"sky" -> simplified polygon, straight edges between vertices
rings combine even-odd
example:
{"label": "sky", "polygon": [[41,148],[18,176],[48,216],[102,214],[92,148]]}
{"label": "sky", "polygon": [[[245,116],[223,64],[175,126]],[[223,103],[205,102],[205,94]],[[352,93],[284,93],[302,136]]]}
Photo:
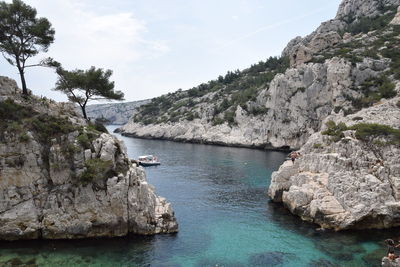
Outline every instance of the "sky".
{"label": "sky", "polygon": [[[151,98],[180,89],[186,90],[237,69],[244,69],[271,56],[279,56],[286,45],[292,38],[309,34],[319,26],[321,22],[334,18],[341,0],[159,0],[24,0],[26,4],[36,8],[39,17],[46,17],[52,24],[56,32],[54,42],[47,53],[41,53],[26,64],[34,64],[49,56],[62,63],[65,69],[87,69],[93,66],[114,71],[111,78],[115,83],[115,89],[124,92],[126,102]],[[66,101],[66,96],[53,90],[57,77],[53,70],[41,67],[26,69],[27,86],[37,95],[42,95],[60,101]],[[0,56],[0,75],[14,78],[20,87],[18,71]]]}

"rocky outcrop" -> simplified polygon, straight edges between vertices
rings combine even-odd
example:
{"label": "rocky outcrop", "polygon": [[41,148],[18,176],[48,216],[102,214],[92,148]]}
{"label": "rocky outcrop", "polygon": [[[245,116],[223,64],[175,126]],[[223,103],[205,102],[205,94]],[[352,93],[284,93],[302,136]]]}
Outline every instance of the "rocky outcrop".
{"label": "rocky outcrop", "polygon": [[[324,125],[321,131],[312,135],[300,151],[302,156],[293,164],[289,161],[284,163],[277,172],[273,173],[268,193],[272,200],[283,203],[295,214],[299,215],[302,219],[316,223],[325,228],[331,228],[337,230],[347,229],[384,228],[400,226],[400,162],[397,156],[400,152],[399,146],[395,143],[387,142],[384,135],[379,140],[369,141],[357,139],[354,130],[345,131],[343,137],[338,141],[323,133],[326,129]],[[349,127],[361,123],[377,123],[396,128],[400,125],[400,110],[396,105],[400,98],[396,98],[345,117],[339,113],[329,116],[326,120],[333,121],[337,124],[344,123]]]}
{"label": "rocky outcrop", "polygon": [[[87,125],[81,117],[77,117],[72,106],[37,98],[33,96],[28,99],[22,98],[13,81],[0,76],[0,106],[7,105],[8,108],[18,109],[19,115],[8,121],[8,114],[1,114],[0,155],[0,239],[6,240],[29,239],[64,239],[123,236],[129,233],[140,234],[149,234],[177,232],[177,225],[171,205],[163,198],[156,195],[153,187],[147,183],[143,169],[131,163],[127,155],[124,144],[111,135],[98,132]],[[6,100],[5,96],[14,100]]]}
{"label": "rocky outcrop", "polygon": [[137,101],[122,103],[101,104],[89,105],[86,107],[86,111],[89,118],[94,119],[106,119],[108,124],[121,125],[126,124],[129,120],[130,117],[134,115],[138,107],[142,105],[146,104],[151,100],[143,100],[141,101]]}
{"label": "rocky outcrop", "polygon": [[335,31],[330,31],[314,34],[310,41],[306,42],[302,41],[295,46],[286,48],[285,51],[289,57],[291,66],[296,66],[308,62],[312,59],[315,54],[325,49],[333,46],[341,42],[342,40],[341,36]]}
{"label": "rocky outcrop", "polygon": [[0,89],[1,87],[0,94],[0,100],[4,100],[12,96],[13,96],[20,92],[19,91],[17,84],[15,81],[7,77],[4,77],[0,76]]}
{"label": "rocky outcrop", "polygon": [[[289,56],[290,60],[291,66],[295,66],[307,62],[312,59],[314,55],[323,50],[341,42],[341,38],[338,32],[343,30],[348,26],[357,23],[361,17],[374,17],[382,15],[387,11],[387,8],[400,5],[400,0],[384,0],[380,1],[374,0],[344,0],[340,5],[335,19],[330,20],[323,23],[311,34],[303,38],[297,37],[291,41],[283,51],[282,56]],[[395,18],[392,24],[396,24],[397,19]]]}

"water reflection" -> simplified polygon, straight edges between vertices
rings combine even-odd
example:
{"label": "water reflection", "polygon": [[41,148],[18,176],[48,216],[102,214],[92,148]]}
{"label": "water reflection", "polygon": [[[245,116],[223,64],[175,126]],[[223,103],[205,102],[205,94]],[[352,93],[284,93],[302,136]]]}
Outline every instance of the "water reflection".
{"label": "water reflection", "polygon": [[117,136],[125,141],[130,158],[136,158],[141,155],[156,154],[163,165],[146,169],[149,182],[155,185],[158,193],[172,202],[180,227],[180,233],[171,235],[159,235],[151,237],[131,236],[124,238],[68,241],[39,241],[0,243],[0,265],[27,264],[34,266],[184,266],[269,266],[327,266],[372,266],[380,263],[380,258],[384,253],[384,247],[380,240],[393,236],[396,230],[379,231],[331,232],[320,232],[315,230],[318,226],[300,220],[281,205],[270,202],[266,194],[272,171],[276,170],[286,157],[285,153],[194,144],[184,144],[166,141],[143,140]]}

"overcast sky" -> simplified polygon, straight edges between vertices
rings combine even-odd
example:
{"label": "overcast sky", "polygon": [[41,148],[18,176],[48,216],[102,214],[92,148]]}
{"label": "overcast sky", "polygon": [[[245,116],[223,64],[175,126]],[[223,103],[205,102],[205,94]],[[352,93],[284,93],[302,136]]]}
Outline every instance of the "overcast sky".
{"label": "overcast sky", "polygon": [[[113,70],[112,80],[116,81],[116,89],[124,92],[126,101],[140,100],[155,97],[181,88],[185,90],[223,75],[229,70],[243,69],[268,57],[278,55],[292,38],[309,34],[322,22],[333,18],[341,0],[168,0],[25,0],[26,3],[36,8],[39,16],[43,16],[49,19],[56,31],[55,40],[46,54],[42,53],[38,58],[32,59],[27,63],[32,64],[44,57],[51,56],[63,64],[66,69],[85,69],[91,66]],[[57,77],[51,70],[43,68],[31,68],[26,71],[27,86],[36,94],[47,96],[59,101],[67,100],[62,94],[52,91]],[[17,70],[0,57],[0,75],[12,77],[20,84]]]}

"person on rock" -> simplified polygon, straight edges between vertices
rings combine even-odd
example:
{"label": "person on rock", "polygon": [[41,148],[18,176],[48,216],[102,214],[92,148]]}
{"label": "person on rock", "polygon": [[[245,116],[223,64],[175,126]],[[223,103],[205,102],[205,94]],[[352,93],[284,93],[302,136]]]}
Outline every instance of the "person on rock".
{"label": "person on rock", "polygon": [[400,244],[396,245],[392,239],[387,239],[386,238],[385,243],[387,246],[387,256],[390,260],[394,260],[399,257],[395,253],[395,248],[396,248],[400,247]]}
{"label": "person on rock", "polygon": [[297,157],[299,157],[300,153],[299,153],[295,151],[291,152],[289,156],[291,158],[293,165]]}

